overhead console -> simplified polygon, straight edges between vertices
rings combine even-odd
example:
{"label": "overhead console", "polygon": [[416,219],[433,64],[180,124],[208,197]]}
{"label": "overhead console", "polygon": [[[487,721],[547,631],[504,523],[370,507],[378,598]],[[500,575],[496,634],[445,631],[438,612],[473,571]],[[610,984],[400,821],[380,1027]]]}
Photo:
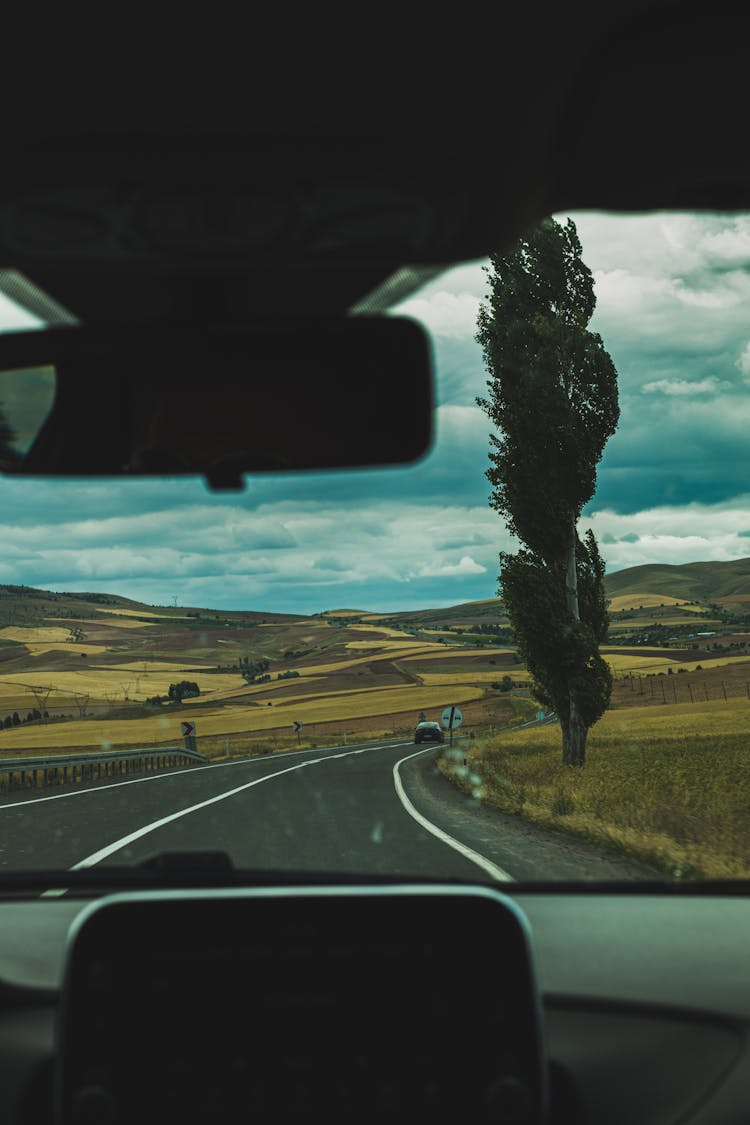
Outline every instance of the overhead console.
{"label": "overhead console", "polygon": [[399,886],[117,894],[86,909],[70,934],[57,1034],[56,1107],[61,1125],[98,1121],[150,1123],[179,1122],[291,1121],[320,1115],[327,1122],[398,1121],[538,1123],[546,1119],[547,1091],[541,1013],[527,925],[517,905],[491,889]]}

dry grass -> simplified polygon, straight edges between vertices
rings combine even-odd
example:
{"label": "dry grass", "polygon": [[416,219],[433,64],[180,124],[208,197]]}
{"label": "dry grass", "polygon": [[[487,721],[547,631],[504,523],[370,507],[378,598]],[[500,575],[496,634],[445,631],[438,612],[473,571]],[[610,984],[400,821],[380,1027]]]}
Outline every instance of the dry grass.
{"label": "dry grass", "polygon": [[[573,770],[561,764],[561,737],[559,727],[535,728],[475,741],[470,753],[470,768],[479,778],[485,801],[502,809],[623,852],[670,873],[685,877],[750,877],[750,702],[729,700],[696,706],[676,705],[608,713],[590,732],[585,770]],[[445,761],[442,769],[454,774],[456,767]]]}
{"label": "dry grass", "polygon": [[[26,687],[30,699],[33,693],[31,689],[49,686],[57,693],[89,695],[92,700],[112,701],[116,698],[142,701],[156,695],[166,695],[171,683],[175,682],[175,672],[129,672],[103,667],[99,668],[86,668],[79,671],[52,670],[46,671],[30,671],[0,676],[0,699],[5,688],[17,692]],[[210,673],[190,672],[190,679],[197,683],[202,693],[210,693],[230,688],[244,688],[245,682],[239,674],[229,673]]]}
{"label": "dry grass", "polygon": [[[416,652],[414,646],[405,649],[404,646],[385,647],[369,644],[361,646],[367,648],[369,655],[303,666],[291,664],[291,668],[300,672],[302,676],[315,675],[325,675],[349,669],[370,663],[374,660],[382,658],[390,660],[401,659]],[[374,656],[372,650],[377,647],[381,650]],[[384,645],[389,645],[393,642],[384,642]],[[426,645],[426,651],[430,651],[430,647]]]}
{"label": "dry grass", "polygon": [[158,626],[159,622],[155,620],[144,621],[128,616],[110,618],[80,619],[82,624],[88,625],[94,627],[111,629],[112,628],[133,630],[144,629],[150,629]]}
{"label": "dry grass", "polygon": [[410,661],[419,658],[426,653],[430,653],[429,660],[449,658],[458,659],[470,657],[481,656],[488,659],[494,656],[506,654],[510,650],[500,647],[488,646],[475,648],[459,645],[438,645],[434,647],[425,644],[420,651],[406,654],[403,659]]}
{"label": "dry grass", "polygon": [[649,656],[633,653],[611,653],[602,648],[601,654],[607,662],[614,673],[638,672],[642,673],[665,670],[667,666],[672,665],[676,666],[677,662],[671,659],[667,655],[661,656]]}
{"label": "dry grass", "polygon": [[632,611],[642,608],[679,607],[689,612],[700,612],[702,607],[692,605],[683,599],[659,594],[639,593],[617,595],[610,599],[609,606],[610,612]]}
{"label": "dry grass", "polygon": [[71,635],[70,629],[57,626],[41,627],[24,627],[8,626],[0,629],[0,638],[6,639],[25,644],[29,642],[68,642]]}
{"label": "dry grass", "polygon": [[207,664],[193,664],[185,662],[175,662],[155,660],[142,660],[106,665],[106,670],[113,670],[139,673],[144,672],[177,672],[206,671]]}
{"label": "dry grass", "polygon": [[349,625],[350,630],[368,634],[369,635],[374,634],[381,637],[385,636],[391,638],[399,638],[408,640],[411,635],[402,630],[387,626],[378,626],[370,624],[358,624]]}
{"label": "dry grass", "polygon": [[523,672],[525,679],[525,670],[519,665],[499,666],[498,670],[486,671],[473,671],[449,673],[424,672],[419,675],[426,686],[444,686],[470,684],[479,684],[488,685],[495,682],[501,682],[505,675],[511,675],[511,678],[515,678],[514,673]]}

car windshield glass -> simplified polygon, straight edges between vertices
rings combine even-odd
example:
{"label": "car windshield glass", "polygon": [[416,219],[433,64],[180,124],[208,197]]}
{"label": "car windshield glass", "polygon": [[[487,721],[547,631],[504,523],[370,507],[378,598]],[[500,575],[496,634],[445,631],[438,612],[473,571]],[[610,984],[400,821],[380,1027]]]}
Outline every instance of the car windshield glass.
{"label": "car windshield glass", "polygon": [[[422,323],[433,347],[436,383],[435,444],[410,468],[248,475],[242,492],[211,492],[202,479],[0,479],[0,862],[3,871],[136,864],[159,852],[225,851],[238,869],[522,880],[742,878],[750,875],[750,794],[746,764],[750,714],[750,511],[747,442],[750,411],[750,219],[742,214],[557,215],[502,252],[448,269],[389,310]],[[0,443],[13,448],[13,386],[0,382],[9,410],[0,417]],[[384,426],[399,402],[379,403],[373,393],[373,415],[356,426]],[[443,745],[416,745],[416,734],[438,730]]]}

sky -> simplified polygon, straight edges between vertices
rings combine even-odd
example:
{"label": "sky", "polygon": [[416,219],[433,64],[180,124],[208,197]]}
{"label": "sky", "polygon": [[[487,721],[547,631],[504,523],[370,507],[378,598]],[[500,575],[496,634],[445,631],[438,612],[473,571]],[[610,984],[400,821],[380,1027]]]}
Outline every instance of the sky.
{"label": "sky", "polygon": [[[61,482],[0,478],[0,582],[59,590],[113,592],[152,604],[307,614],[345,607],[380,612],[446,606],[497,595],[498,552],[518,548],[497,514],[488,507],[487,457],[491,424],[474,400],[486,392],[486,374],[475,334],[478,307],[487,294],[486,262],[473,262],[443,273],[392,311],[420,320],[432,337],[436,384],[435,442],[427,457],[412,467],[349,472],[248,477],[244,492],[211,493],[200,479]],[[736,559],[750,553],[750,215],[685,214],[615,215],[583,213],[573,215],[583,249],[583,260],[593,272],[597,305],[590,329],[599,333],[618,370],[621,419],[599,465],[596,494],[584,510],[579,531],[594,528],[609,572],[636,565]]]}

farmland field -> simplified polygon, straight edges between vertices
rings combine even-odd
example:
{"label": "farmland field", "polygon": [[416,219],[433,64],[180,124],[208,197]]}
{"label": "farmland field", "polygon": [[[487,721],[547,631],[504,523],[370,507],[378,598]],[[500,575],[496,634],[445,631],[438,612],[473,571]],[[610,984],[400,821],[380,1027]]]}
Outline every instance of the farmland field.
{"label": "farmland field", "polygon": [[[412,731],[423,711],[436,719],[449,702],[463,706],[467,723],[507,724],[519,708],[525,715],[528,701],[511,701],[492,687],[499,674],[475,661],[491,659],[494,650],[418,640],[396,627],[374,623],[331,624],[323,618],[236,622],[189,619],[123,606],[94,618],[79,603],[68,608],[68,615],[33,626],[8,626],[2,634],[15,645],[0,667],[0,754],[17,754],[87,747],[173,744],[180,740],[180,723],[187,715],[196,722],[200,744],[211,752],[231,736],[234,745],[258,747],[258,738],[268,737],[274,745],[289,737],[294,722],[302,722],[308,741],[328,730]],[[171,686],[184,680],[196,685],[200,694],[160,705],[145,701],[167,697]],[[403,659],[440,660],[439,671],[424,679]],[[76,607],[90,616],[71,616]],[[448,668],[444,657],[452,655],[455,662]]]}

